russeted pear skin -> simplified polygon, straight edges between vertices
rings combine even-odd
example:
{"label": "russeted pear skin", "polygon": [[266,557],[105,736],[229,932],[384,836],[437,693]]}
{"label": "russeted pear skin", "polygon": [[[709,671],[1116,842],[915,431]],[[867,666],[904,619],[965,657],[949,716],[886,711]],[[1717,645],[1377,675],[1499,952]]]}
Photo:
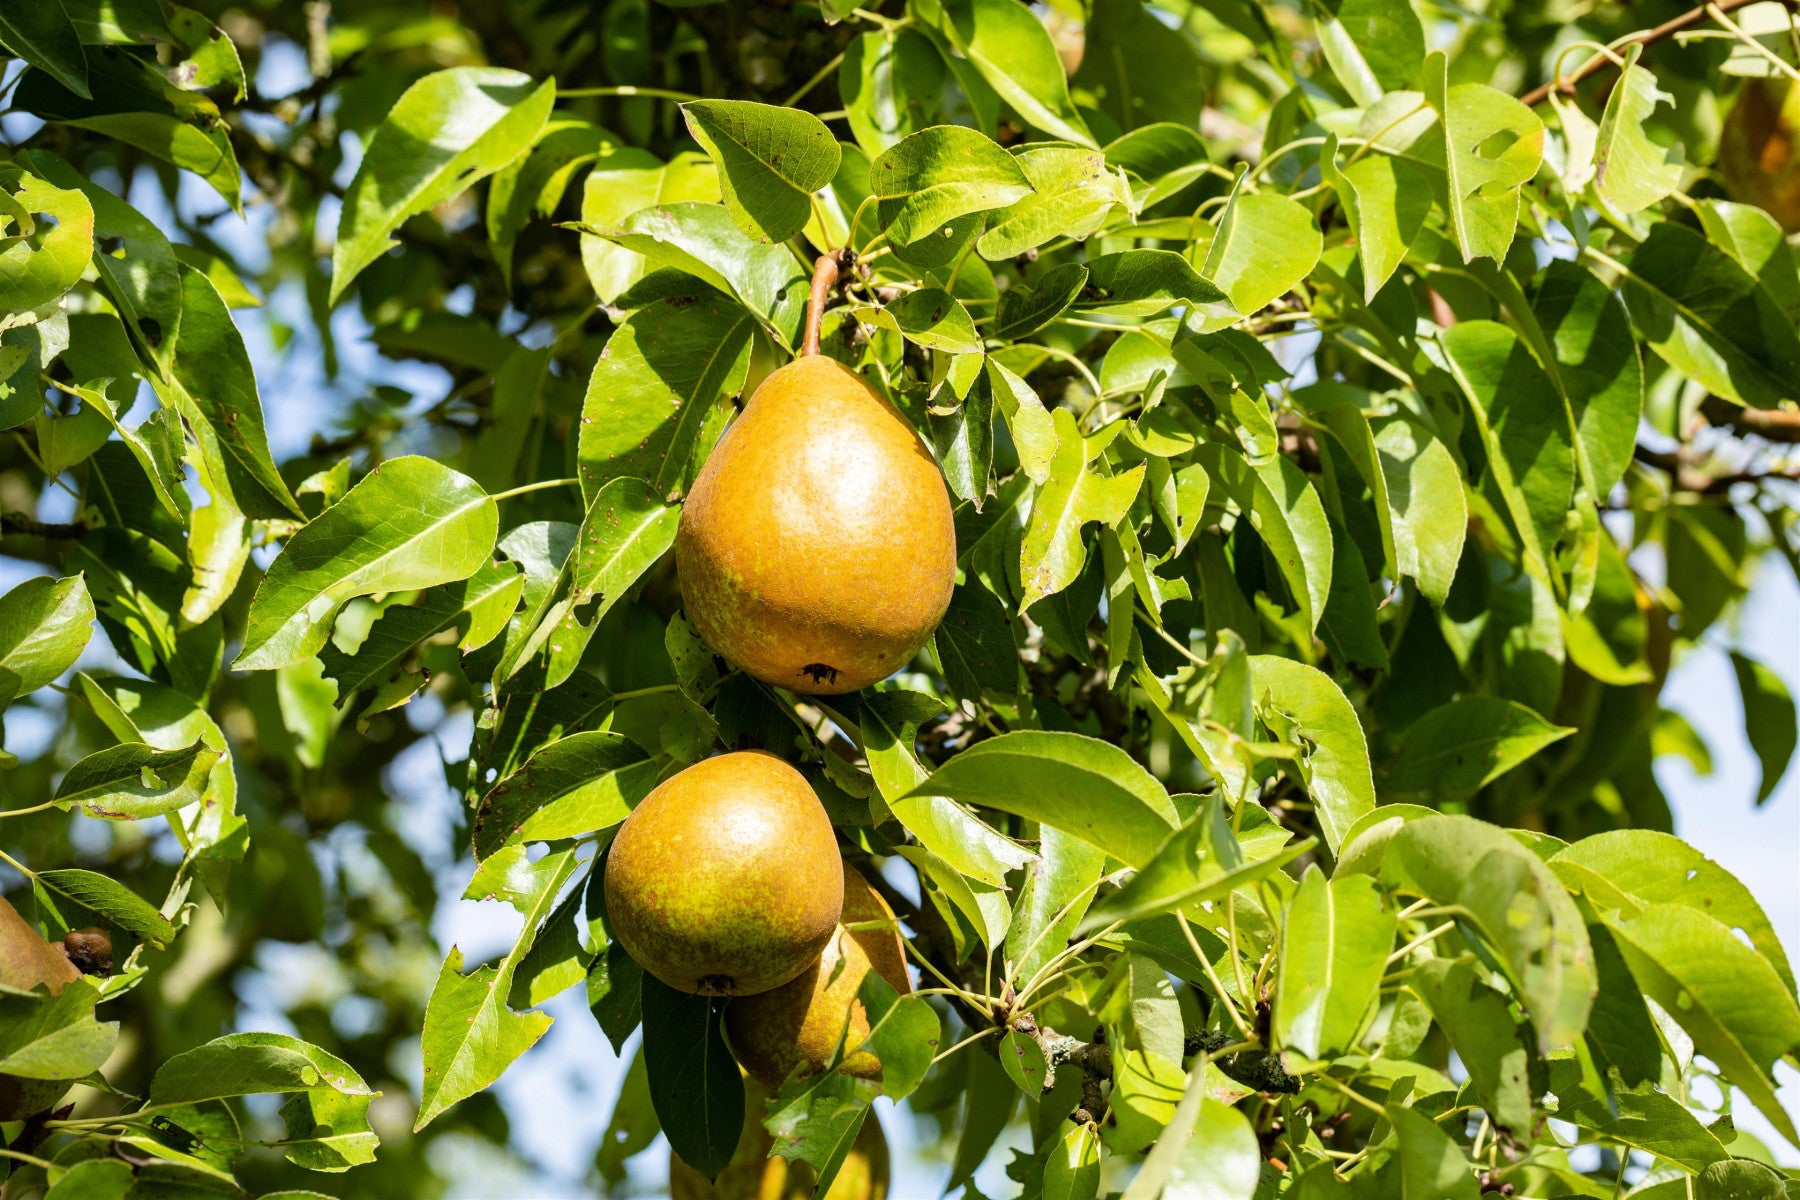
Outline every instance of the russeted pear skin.
{"label": "russeted pear skin", "polygon": [[743,751],[706,759],[665,780],[640,802],[620,828],[607,859],[603,883],[608,919],[624,948],[647,971],[674,989],[705,995],[749,995],[785,984],[817,959],[837,927],[843,895],[842,865],[829,816],[803,775],[782,760],[762,751]]}
{"label": "russeted pear skin", "polygon": [[717,1179],[711,1182],[671,1151],[667,1189],[672,1200],[816,1200],[887,1200],[891,1163],[889,1147],[874,1110],[869,1111],[829,1190],[814,1198],[815,1175],[806,1163],[772,1155],[773,1140],[762,1124],[769,1094],[752,1081],[746,1081],[747,1101],[744,1123],[734,1155]]}
{"label": "russeted pear skin", "polygon": [[778,369],[764,381],[709,455],[683,505],[676,542],[677,571],[687,617],[716,652],[765,683],[811,694],[842,694],[873,684],[905,666],[931,636],[947,610],[954,582],[957,546],[951,502],[939,467],[910,423],[860,376],[830,357],[808,354]]}
{"label": "russeted pear skin", "polygon": [[846,1056],[838,1069],[858,1078],[880,1079],[882,1065],[874,1055],[859,1048],[869,1035],[868,1016],[857,994],[871,968],[900,993],[911,992],[897,920],[888,904],[853,868],[845,867],[842,924],[816,963],[787,983],[758,995],[733,1000],[725,1014],[728,1037],[737,1060],[751,1076],[766,1087],[777,1090],[797,1066],[812,1074],[824,1068],[842,1040]]}

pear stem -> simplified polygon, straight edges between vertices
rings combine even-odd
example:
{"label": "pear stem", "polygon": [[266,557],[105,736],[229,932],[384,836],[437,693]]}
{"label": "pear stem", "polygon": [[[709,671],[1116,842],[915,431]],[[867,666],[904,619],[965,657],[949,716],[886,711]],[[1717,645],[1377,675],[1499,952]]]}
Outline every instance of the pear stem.
{"label": "pear stem", "polygon": [[819,256],[815,261],[803,339],[800,352],[802,357],[820,354],[820,329],[825,306],[832,292],[838,285],[841,270],[855,261],[852,254],[846,262],[847,251],[837,251]]}

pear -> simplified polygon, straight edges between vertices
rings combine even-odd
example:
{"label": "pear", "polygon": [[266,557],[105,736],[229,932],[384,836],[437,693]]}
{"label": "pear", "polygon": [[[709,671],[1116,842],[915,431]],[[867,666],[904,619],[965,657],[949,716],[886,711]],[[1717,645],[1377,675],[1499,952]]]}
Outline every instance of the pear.
{"label": "pear", "polygon": [[[668,1184],[670,1200],[806,1200],[813,1195],[816,1178],[808,1165],[772,1155],[773,1140],[762,1124],[768,1093],[751,1081],[746,1081],[747,1100],[744,1124],[732,1159],[716,1180],[710,1182],[671,1151]],[[889,1190],[890,1150],[874,1111],[870,1109],[832,1185],[816,1200],[885,1200]]]}
{"label": "pear", "polygon": [[[64,986],[81,975],[66,955],[37,932],[4,898],[0,898],[0,986],[29,992],[41,984],[53,995],[60,994]],[[56,1104],[73,1084],[71,1080],[38,1080],[0,1073],[0,1121],[18,1120],[47,1110]]]}
{"label": "pear", "polygon": [[763,993],[734,1000],[724,1014],[727,1032],[736,1059],[756,1081],[777,1090],[796,1067],[812,1074],[826,1067],[841,1042],[846,1056],[839,1069],[858,1078],[880,1079],[881,1064],[873,1054],[859,1048],[871,1030],[857,992],[871,968],[900,993],[911,992],[897,921],[887,903],[853,868],[845,867],[841,925],[818,961],[787,983]]}
{"label": "pear", "polygon": [[1721,131],[1718,168],[1733,199],[1768,211],[1786,233],[1800,232],[1800,156],[1796,156],[1796,140],[1800,138],[1800,86],[1786,79],[1752,77],[1745,80]]}
{"label": "pear", "polygon": [[608,920],[627,952],[649,973],[677,990],[706,995],[749,995],[783,985],[814,963],[837,929],[843,898],[842,865],[830,819],[809,784],[792,766],[763,751],[722,754],[695,764],[659,784],[628,816],[611,846],[603,880]]}
{"label": "pear", "polygon": [[774,371],[756,391],[707,459],[682,508],[675,547],[679,581],[687,617],[716,652],[765,683],[811,694],[840,694],[863,688],[901,669],[930,637],[949,606],[956,566],[956,539],[950,498],[938,465],[911,424],[863,378],[833,359],[813,352]]}

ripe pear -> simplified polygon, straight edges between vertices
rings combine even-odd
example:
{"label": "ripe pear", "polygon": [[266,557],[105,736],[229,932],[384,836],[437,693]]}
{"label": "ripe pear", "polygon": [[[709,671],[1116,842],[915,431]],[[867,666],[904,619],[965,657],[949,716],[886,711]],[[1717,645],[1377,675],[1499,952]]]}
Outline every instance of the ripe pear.
{"label": "ripe pear", "polygon": [[[752,1081],[746,1081],[748,1096],[744,1126],[733,1159],[713,1182],[671,1152],[668,1183],[671,1200],[808,1200],[817,1180],[809,1165],[772,1155],[773,1140],[762,1124],[767,1094]],[[871,1109],[830,1188],[815,1200],[885,1200],[889,1190],[890,1150],[875,1114]]]}
{"label": "ripe pear", "polygon": [[846,1056],[839,1069],[858,1078],[880,1079],[882,1065],[874,1055],[859,1048],[870,1032],[867,1014],[857,994],[871,968],[900,993],[911,992],[897,921],[884,899],[852,868],[845,867],[842,924],[816,963],[779,988],[731,1002],[725,1016],[727,1033],[738,1062],[762,1085],[777,1090],[796,1067],[813,1074],[826,1066],[842,1041]]}
{"label": "ripe pear", "polygon": [[837,927],[843,896],[842,866],[829,816],[803,775],[777,757],[759,750],[724,754],[693,765],[659,784],[629,815],[612,844],[603,879],[608,918],[625,949],[644,969],[674,989],[705,995],[749,995],[785,984],[816,960]]}
{"label": "ripe pear", "polygon": [[947,609],[954,583],[956,539],[950,498],[938,465],[911,424],[860,376],[831,358],[810,353],[778,369],[764,381],[711,453],[684,502],[676,540],[677,569],[687,617],[715,651],[763,682],[811,694],[841,694],[865,687],[901,669],[930,637]]}
{"label": "ripe pear", "polygon": [[1766,210],[1788,234],[1800,232],[1800,155],[1796,155],[1796,142],[1800,137],[1800,86],[1784,78],[1746,78],[1721,132],[1718,166],[1733,199]]}

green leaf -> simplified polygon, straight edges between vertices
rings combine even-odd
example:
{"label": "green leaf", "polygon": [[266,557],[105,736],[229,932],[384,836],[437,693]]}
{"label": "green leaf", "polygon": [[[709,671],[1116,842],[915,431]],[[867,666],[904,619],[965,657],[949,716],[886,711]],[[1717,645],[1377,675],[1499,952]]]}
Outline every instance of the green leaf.
{"label": "green leaf", "polygon": [[197,1103],[209,1100],[269,1093],[287,1093],[326,1089],[347,1096],[372,1097],[377,1095],[348,1063],[316,1046],[285,1034],[254,1032],[225,1035],[163,1061],[150,1084],[149,1101],[152,1105]]}
{"label": "green leaf", "polygon": [[906,137],[876,158],[870,168],[870,192],[882,202],[882,224],[894,246],[904,247],[940,231],[961,216],[1012,205],[1031,193],[1031,186],[1017,160],[978,131],[958,126],[933,126]]}
{"label": "green leaf", "polygon": [[1352,874],[1328,881],[1316,865],[1308,868],[1283,915],[1272,1028],[1279,1042],[1314,1060],[1351,1050],[1374,1006],[1397,922],[1370,878]]}
{"label": "green leaf", "polygon": [[977,743],[948,761],[909,795],[942,796],[1019,815],[1063,830],[1136,867],[1147,862],[1177,823],[1175,809],[1162,785],[1121,749],[1100,740],[1071,733],[1026,730],[1009,733]]}
{"label": "green leaf", "polygon": [[1531,296],[1532,313],[1547,339],[1557,384],[1567,397],[1596,497],[1606,497],[1623,476],[1635,448],[1643,394],[1643,371],[1629,317],[1617,291],[1578,264],[1556,261],[1546,266]]}
{"label": "green leaf", "polygon": [[119,1022],[98,1023],[92,1015],[100,992],[85,979],[74,979],[64,983],[55,996],[12,991],[0,992],[0,1074],[31,1080],[77,1080],[97,1072],[113,1053],[119,1034]]}
{"label": "green leaf", "polygon": [[884,306],[859,306],[852,310],[860,320],[901,333],[909,340],[927,349],[956,354],[981,353],[984,344],[967,309],[949,293],[940,288],[928,287],[911,291]]}
{"label": "green leaf", "polygon": [[290,537],[257,588],[247,619],[243,646],[233,667],[242,670],[272,669],[316,654],[329,638],[333,622],[345,603],[357,596],[418,589],[467,578],[487,563],[495,545],[498,517],[496,505],[479,486],[465,476],[425,457],[405,456],[385,461],[363,478],[338,502]]}
{"label": "green leaf", "polygon": [[1200,1096],[1191,1131],[1181,1144],[1163,1193],[1165,1197],[1208,1197],[1217,1200],[1246,1200],[1254,1194],[1262,1168],[1261,1153],[1248,1119],[1237,1109],[1207,1095],[1205,1086],[1195,1086],[1190,1072],[1189,1091]]}
{"label": "green leaf", "polygon": [[1471,1165],[1456,1141],[1428,1116],[1405,1104],[1389,1104],[1385,1109],[1389,1121],[1398,1137],[1400,1152],[1400,1183],[1399,1200],[1479,1200],[1479,1187]]}
{"label": "green leaf", "polygon": [[1572,1043],[1585,1027],[1596,986],[1594,958],[1580,914],[1560,880],[1539,858],[1503,829],[1464,816],[1428,816],[1409,822],[1393,834],[1383,859],[1382,874],[1387,883],[1417,892],[1440,905],[1460,907],[1459,923],[1479,934],[1493,950],[1534,1025],[1541,1054]]}
{"label": "green leaf", "polygon": [[245,344],[216,288],[201,272],[181,264],[181,322],[174,347],[170,380],[157,388],[166,405],[177,410],[193,432],[203,460],[208,481],[224,493],[232,507],[254,519],[298,518],[302,513],[272,461],[253,369]]}
{"label": "green leaf", "polygon": [[[240,209],[241,173],[223,116],[212,99],[179,87],[153,57],[92,45],[85,51],[91,100],[68,90],[47,73],[28,73],[19,80],[12,97],[13,108],[112,138],[197,175],[215,189],[235,211]],[[70,15],[80,29],[82,13],[79,8]]]}
{"label": "green leaf", "polygon": [[1371,302],[1391,277],[1422,228],[1432,206],[1432,192],[1426,175],[1403,158],[1377,153],[1349,163],[1339,170],[1335,156],[1335,135],[1331,135],[1320,159],[1321,177],[1333,187],[1356,242],[1361,269],[1365,304]]}
{"label": "green leaf", "polygon": [[1201,446],[1194,457],[1206,470],[1216,489],[1238,507],[1241,520],[1248,521],[1268,548],[1299,609],[1301,621],[1308,630],[1317,628],[1329,596],[1334,549],[1330,527],[1322,502],[1308,478],[1292,460],[1282,455],[1255,466],[1239,452],[1217,442]]}
{"label": "green leaf", "polygon": [[1614,830],[1584,838],[1559,851],[1548,862],[1571,891],[1581,892],[1597,911],[1620,910],[1633,917],[1649,904],[1684,904],[1744,933],[1753,947],[1767,958],[1790,991],[1794,990],[1794,975],[1772,922],[1747,886],[1694,847],[1672,835],[1648,829]]}
{"label": "green leaf", "polygon": [[[1783,311],[1796,321],[1800,321],[1800,269],[1779,223],[1769,213],[1751,205],[1709,199],[1698,202],[1697,214],[1708,240],[1725,251],[1759,282]],[[61,186],[67,186],[53,176],[46,175]]]}
{"label": "green leaf", "polygon": [[42,886],[69,898],[106,918],[118,926],[158,946],[166,946],[176,938],[176,928],[156,908],[112,878],[95,872],[78,869],[61,869],[38,872],[34,880]]}
{"label": "green leaf", "polygon": [[59,0],[42,0],[42,2],[7,7],[0,15],[0,44],[30,65],[47,73],[63,86],[84,99],[92,99],[87,80],[87,65],[79,36]]}
{"label": "green leaf", "polygon": [[572,734],[538,749],[521,768],[495,784],[482,799],[471,822],[471,840],[478,859],[486,859],[510,841],[554,841],[603,830],[621,822],[656,783],[656,765],[648,754],[628,739],[613,733],[590,731]]}
{"label": "green leaf", "polygon": [[1358,106],[1369,106],[1381,98],[1384,92],[1409,87],[1416,79],[1420,62],[1425,58],[1426,44],[1424,29],[1410,3],[1394,3],[1390,0],[1345,0],[1333,6],[1320,5],[1315,21],[1321,48],[1339,81]]}
{"label": "green leaf", "polygon": [[478,180],[506,166],[532,146],[556,99],[554,79],[538,84],[524,73],[490,67],[463,66],[432,72],[408,86],[368,142],[364,157],[345,196],[334,249],[329,303],[335,303],[354,278],[395,244],[391,235],[405,220],[461,193]]}
{"label": "green leaf", "polygon": [[1670,222],[1656,223],[1623,268],[1621,293],[1637,331],[1668,364],[1728,400],[1758,407],[1772,407],[1793,393],[1793,380],[1800,377],[1800,338],[1793,321],[1766,289],[1732,257],[1692,229]]}
{"label": "green leaf", "polygon": [[706,447],[702,436],[711,417],[716,423],[724,398],[741,390],[749,363],[754,321],[743,309],[708,289],[698,296],[660,300],[632,314],[608,341],[590,379],[579,431],[578,468],[585,494],[591,498],[605,482],[624,475],[646,479],[659,494],[684,491],[697,472]]}
{"label": "green leaf", "polygon": [[505,680],[546,647],[548,664],[543,687],[554,687],[565,681],[574,671],[597,625],[674,543],[680,508],[663,503],[641,479],[615,478],[595,492],[577,536],[576,547],[563,566],[568,578],[567,591],[545,610],[531,637],[509,647],[497,677]]}
{"label": "green leaf", "polygon": [[1057,145],[1027,146],[1015,155],[1035,192],[989,218],[988,227],[977,242],[977,252],[990,261],[1008,260],[1062,236],[1081,241],[1099,229],[1114,205],[1129,205],[1131,198],[1122,175],[1109,168],[1105,156],[1100,151]]}
{"label": "green leaf", "polygon": [[206,873],[241,859],[244,849],[246,820],[237,811],[237,783],[227,740],[216,722],[194,698],[170,686],[139,680],[114,677],[97,679],[84,673],[76,676],[83,696],[109,731],[122,741],[146,743],[164,751],[176,751],[199,741],[219,753],[202,796],[202,803],[190,809],[179,830],[191,860],[199,867],[209,887],[221,881]]}
{"label": "green leaf", "polygon": [[76,662],[91,638],[95,609],[82,575],[61,579],[45,576],[30,578],[0,596],[0,707],[55,681]]}
{"label": "green leaf", "polygon": [[1521,339],[1511,330],[1493,321],[1463,321],[1442,332],[1439,339],[1451,372],[1463,390],[1488,452],[1488,473],[1531,561],[1547,574],[1551,549],[1561,534],[1577,474],[1568,420],[1555,388]]}
{"label": "green leaf", "polygon": [[1080,575],[1088,556],[1082,537],[1084,527],[1094,521],[1110,527],[1123,519],[1138,492],[1146,468],[1141,465],[1119,476],[1096,475],[1087,464],[1085,443],[1072,413],[1060,407],[1052,413],[1059,443],[1049,476],[1036,495],[1020,551],[1020,575],[1025,586],[1021,610],[1072,585]]}
{"label": "green leaf", "polygon": [[1054,267],[1036,277],[1034,283],[1016,282],[1000,295],[992,335],[1002,340],[1019,341],[1054,321],[1069,309],[1086,284],[1089,272],[1084,264],[1071,262]]}
{"label": "green leaf", "polygon": [[1039,860],[1031,865],[1013,914],[1013,920],[1006,937],[1005,958],[1012,966],[1010,977],[1021,991],[1064,949],[1078,928],[1102,876],[1107,857],[1106,852],[1049,824],[1040,828]]}
{"label": "green leaf", "polygon": [[1195,131],[1204,105],[1204,68],[1192,38],[1172,33],[1153,10],[1134,0],[1096,0],[1086,23],[1080,64],[1071,80],[1080,104],[1092,103],[1121,131],[1158,124]]}
{"label": "green leaf", "polygon": [[1731,657],[1743,704],[1745,733],[1761,765],[1761,778],[1755,801],[1759,806],[1773,795],[1794,756],[1797,738],[1795,701],[1780,677],[1766,665],[1734,650]]}
{"label": "green leaf", "polygon": [[1558,1094],[1554,1117],[1598,1134],[1604,1139],[1652,1154],[1692,1172],[1700,1172],[1715,1163],[1727,1161],[1730,1155],[1717,1136],[1680,1102],[1649,1084],[1636,1088],[1613,1088],[1604,1100],[1582,1092],[1578,1086],[1558,1087],[1553,1073],[1552,1090]]}
{"label": "green leaf", "polygon": [[0,308],[17,315],[59,300],[80,278],[94,252],[94,212],[82,191],[60,188],[28,172],[10,167],[0,169],[0,196],[6,200],[8,224],[13,231],[0,248]]}
{"label": "green leaf", "polygon": [[617,144],[610,134],[587,120],[552,117],[539,130],[530,151],[496,173],[490,185],[486,211],[486,227],[492,251],[510,288],[514,247],[523,228],[533,216],[548,218],[555,213],[574,173]]}
{"label": "green leaf", "polygon": [[144,743],[130,742],[100,750],[79,760],[65,773],[51,800],[64,809],[82,808],[88,815],[106,819],[134,820],[168,813],[200,800],[219,752],[198,741],[185,748],[164,752]]}
{"label": "green leaf", "polygon": [[724,204],[740,230],[764,242],[783,242],[799,233],[810,217],[811,196],[832,181],[842,152],[824,123],[812,114],[795,109],[743,101],[701,100],[680,105],[688,130],[718,165]]}
{"label": "green leaf", "polygon": [[[801,271],[791,251],[785,245],[761,243],[741,232],[721,205],[688,201],[638,209],[611,228],[584,228],[584,232],[595,234],[643,257],[647,270],[670,268],[687,273],[735,298],[759,317],[774,318],[789,286],[801,279]],[[787,337],[796,321],[785,321],[782,336]]]}
{"label": "green leaf", "polygon": [[897,1102],[912,1094],[923,1080],[935,1056],[942,1033],[937,1013],[923,996],[901,995],[876,971],[868,971],[859,987],[858,996],[868,1017],[869,1035],[861,1046],[845,1046],[847,1052],[867,1049],[881,1062],[881,1093]]}
{"label": "green leaf", "polygon": [[[414,1132],[424,1128],[447,1108],[490,1085],[510,1064],[534,1045],[548,1029],[553,1018],[540,1012],[516,1013],[507,1004],[515,971],[532,943],[525,935],[497,965],[481,966],[466,976],[462,974],[463,953],[453,945],[427,1003],[422,1034],[423,1077],[420,1108]],[[525,916],[524,929],[534,930],[548,913],[576,864],[573,850],[550,854],[519,871],[511,901]]]}
{"label": "green leaf", "polygon": [[1034,390],[1021,378],[996,359],[989,356],[985,367],[997,404],[1008,425],[1023,474],[1032,482],[1040,485],[1048,479],[1060,439],[1053,419]]}
{"label": "green leaf", "polygon": [[1176,304],[1188,304],[1208,316],[1234,315],[1224,291],[1201,276],[1190,261],[1175,251],[1156,249],[1132,249],[1089,259],[1089,279],[1077,298],[1076,309],[1122,316],[1153,316]]}
{"label": "green leaf", "polygon": [[950,1179],[945,1186],[945,1194],[970,1181],[1008,1124],[1018,1105],[1018,1092],[996,1058],[980,1052],[964,1054],[961,1073],[964,1079],[963,1090],[966,1097],[965,1116],[952,1163]]}
{"label": "green leaf", "polygon": [[1676,104],[1673,96],[1658,89],[1654,74],[1638,64],[1643,47],[1634,43],[1627,51],[1625,67],[1609,93],[1595,143],[1593,189],[1600,202],[1620,214],[1636,213],[1663,200],[1679,186],[1683,170],[1679,149],[1671,150],[1651,140],[1645,130],[1659,103]]}
{"label": "green leaf", "polygon": [[1336,683],[1324,673],[1296,661],[1269,655],[1254,655],[1250,657],[1252,697],[1258,719],[1301,750],[1296,766],[1313,804],[1322,834],[1333,853],[1337,853],[1352,826],[1374,808],[1375,797],[1366,739],[1356,713]]}
{"label": "green leaf", "polygon": [[932,40],[914,28],[884,28],[861,34],[848,45],[838,76],[839,91],[857,144],[870,156],[879,155],[904,138],[935,122],[948,68]]}
{"label": "green leaf", "polygon": [[[581,222],[587,229],[614,230],[639,209],[690,201],[712,204],[721,197],[716,167],[704,154],[683,151],[666,163],[641,148],[610,144],[602,145],[599,159],[584,183]],[[581,235],[582,263],[601,302],[611,303],[646,273],[645,258],[635,251],[585,231]]]}
{"label": "green leaf", "polygon": [[1445,170],[1451,231],[1465,263],[1484,256],[1503,263],[1516,230],[1521,187],[1536,174],[1543,157],[1544,131],[1542,121],[1519,100],[1484,83],[1447,84],[1447,59],[1443,51],[1433,51],[1425,60],[1422,77],[1426,101],[1437,114],[1443,135],[1429,145],[1432,162]]}
{"label": "green leaf", "polygon": [[[402,678],[420,643],[450,629],[456,631],[456,647],[468,653],[499,637],[518,605],[524,578],[515,564],[489,562],[467,579],[425,589],[412,604],[392,604],[384,608],[354,653],[348,654],[329,641],[319,652],[326,677],[337,680],[339,704],[345,703],[357,691],[373,687],[386,689]],[[413,676],[422,688],[426,678]]]}
{"label": "green leaf", "polygon": [[1638,602],[1638,582],[1623,554],[1608,532],[1598,535],[1593,591],[1586,607],[1577,615],[1563,615],[1563,634],[1569,658],[1584,671],[1602,681],[1619,687],[1649,682],[1655,676],[1648,659],[1648,622]]}
{"label": "green leaf", "polygon": [[870,1112],[874,1089],[872,1084],[832,1070],[813,1079],[790,1082],[770,1105],[773,1110],[764,1123],[773,1140],[773,1155],[808,1164],[818,1182],[817,1192],[827,1195],[832,1182],[847,1159]]}
{"label": "green leaf", "polygon": [[952,692],[959,697],[978,701],[985,690],[1011,695],[1018,687],[1015,637],[1012,622],[1003,603],[973,578],[955,588],[949,606],[934,635],[935,652]]}
{"label": "green leaf", "polygon": [[1100,1143],[1093,1126],[1084,1123],[1068,1125],[1050,1149],[1044,1166],[1042,1192],[1043,1200],[1098,1200],[1100,1181]]}
{"label": "green leaf", "polygon": [[1445,800],[1461,801],[1548,746],[1576,732],[1574,728],[1554,725],[1526,706],[1494,696],[1470,694],[1432,710],[1410,725],[1402,736],[1400,755],[1392,783],[1394,790],[1432,793]]}
{"label": "green leaf", "polygon": [[863,694],[857,709],[857,727],[879,794],[894,816],[925,848],[945,862],[953,871],[995,890],[1003,886],[1006,874],[1030,862],[1030,854],[1001,835],[949,798],[921,791],[927,775],[915,752],[918,725],[943,713],[943,705],[935,698],[919,692],[897,690]]}
{"label": "green leaf", "polygon": [[743,1124],[745,1097],[738,1067],[724,1041],[720,1016],[709,999],[676,991],[647,973],[643,975],[644,1054],[651,1100],[674,1153],[710,1179],[715,1179],[731,1159]]}
{"label": "green leaf", "polygon": [[943,0],[940,29],[976,68],[989,85],[1031,126],[1052,136],[1091,146],[1094,139],[1069,95],[1067,81],[1053,40],[1035,14],[1018,0]]}
{"label": "green leaf", "polygon": [[1209,325],[1223,327],[1242,315],[1252,315],[1292,289],[1313,271],[1322,249],[1322,236],[1312,212],[1295,200],[1269,192],[1254,193],[1238,191],[1226,206],[1211,240],[1201,274],[1226,292],[1237,314],[1216,317]]}
{"label": "green leaf", "polygon": [[1216,795],[1205,800],[1196,815],[1171,835],[1124,886],[1100,899],[1079,924],[1076,932],[1086,934],[1114,923],[1185,910],[1190,919],[1207,920],[1201,907],[1260,879],[1266,878],[1316,845],[1313,838],[1278,848],[1272,853],[1248,861],[1233,833],[1223,803]]}
{"label": "green leaf", "polygon": [[1776,1094],[1772,1076],[1773,1062],[1800,1044],[1800,1005],[1766,957],[1742,943],[1724,923],[1687,904],[1651,903],[1632,916],[1615,910],[1601,914],[1640,988],[1692,1037],[1695,1050],[1712,1060],[1729,1082],[1741,1089],[1787,1140],[1800,1144],[1792,1119]]}
{"label": "green leaf", "polygon": [[1427,426],[1407,412],[1372,420],[1373,443],[1381,487],[1376,495],[1387,494],[1383,508],[1391,522],[1396,570],[1418,582],[1418,588],[1430,602],[1442,607],[1449,594],[1470,522],[1459,469],[1453,454]]}
{"label": "green leaf", "polygon": [[1528,1068],[1529,1052],[1506,997],[1483,982],[1473,963],[1434,958],[1420,964],[1410,978],[1410,986],[1425,1000],[1466,1069],[1488,1115],[1496,1126],[1523,1135],[1531,1128],[1533,1107]]}

